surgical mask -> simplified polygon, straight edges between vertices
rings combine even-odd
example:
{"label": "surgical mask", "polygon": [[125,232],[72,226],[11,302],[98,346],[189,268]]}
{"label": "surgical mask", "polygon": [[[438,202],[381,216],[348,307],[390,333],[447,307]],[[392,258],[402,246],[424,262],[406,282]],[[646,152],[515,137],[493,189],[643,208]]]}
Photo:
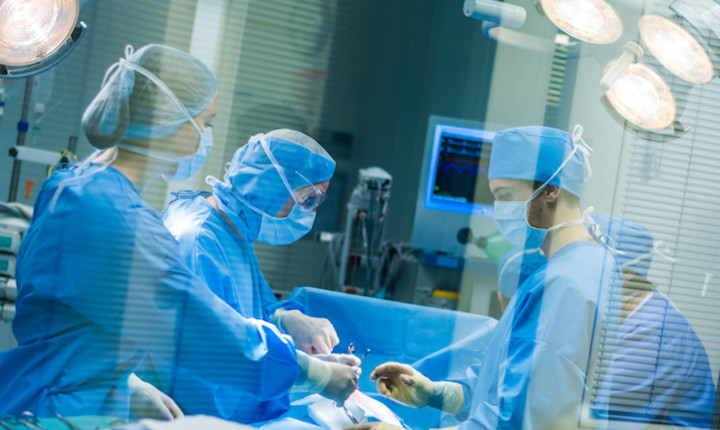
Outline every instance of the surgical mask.
{"label": "surgical mask", "polygon": [[498,278],[498,289],[505,297],[509,298],[513,296],[521,284],[544,263],[547,261],[542,250],[537,248],[520,251],[509,257],[499,269]]}
{"label": "surgical mask", "polygon": [[194,154],[188,156],[182,157],[156,152],[122,143],[118,145],[120,148],[153,158],[165,161],[177,163],[177,168],[174,174],[170,177],[163,175],[163,179],[169,182],[176,182],[183,181],[192,177],[201,169],[204,164],[213,145],[212,132],[212,127],[207,127],[201,132],[195,122],[191,117],[191,121],[200,135],[200,143],[197,150]]}
{"label": "surgical mask", "polygon": [[[581,219],[558,224],[548,229],[544,229],[531,226],[527,221],[528,203],[535,199],[560,172],[571,159],[577,151],[581,151],[586,159],[586,166],[590,166],[587,161],[589,148],[582,139],[582,126],[576,126],[573,132],[573,138],[575,142],[573,149],[556,171],[541,186],[537,188],[526,201],[495,201],[493,216],[501,234],[507,241],[522,249],[527,250],[541,247],[549,232],[566,227],[583,224],[585,220]],[[590,173],[584,178],[589,180]]]}

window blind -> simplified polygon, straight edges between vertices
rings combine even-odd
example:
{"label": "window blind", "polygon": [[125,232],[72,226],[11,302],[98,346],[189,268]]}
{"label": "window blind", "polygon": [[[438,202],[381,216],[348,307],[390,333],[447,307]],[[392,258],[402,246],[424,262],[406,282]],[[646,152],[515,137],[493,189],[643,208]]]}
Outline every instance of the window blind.
{"label": "window blind", "polygon": [[[720,279],[720,137],[717,119],[720,112],[720,83],[717,78],[704,86],[693,86],[670,74],[650,54],[643,60],[659,71],[670,84],[678,104],[678,119],[688,131],[679,138],[665,142],[647,140],[626,131],[623,143],[626,168],[620,174],[614,213],[645,226],[656,240],[666,244],[674,261],[654,256],[648,277],[664,301],[646,301],[645,314],[655,319],[630,331],[621,321],[623,293],[616,285],[609,293],[604,324],[598,324],[595,334],[598,340],[589,380],[590,416],[595,419],[670,425],[680,422],[692,423],[705,422],[713,407],[703,406],[697,388],[706,382],[701,375],[708,375],[717,384],[720,359]],[[707,354],[709,362],[683,363],[676,362],[684,355],[677,350],[684,347],[686,356]],[[697,401],[697,408],[676,408],[677,402]],[[701,344],[691,344],[695,334]]]}

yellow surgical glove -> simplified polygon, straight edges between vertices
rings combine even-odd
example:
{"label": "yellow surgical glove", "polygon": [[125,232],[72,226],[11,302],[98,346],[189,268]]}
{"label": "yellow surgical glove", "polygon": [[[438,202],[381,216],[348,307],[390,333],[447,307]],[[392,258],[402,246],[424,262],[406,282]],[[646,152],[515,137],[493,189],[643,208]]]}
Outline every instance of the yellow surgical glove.
{"label": "yellow surgical glove", "polygon": [[382,395],[403,404],[418,408],[426,406],[430,406],[455,415],[460,411],[463,401],[463,390],[459,384],[451,382],[433,382],[409,365],[395,362],[386,362],[375,369],[370,376],[371,380],[377,380],[377,390]]}

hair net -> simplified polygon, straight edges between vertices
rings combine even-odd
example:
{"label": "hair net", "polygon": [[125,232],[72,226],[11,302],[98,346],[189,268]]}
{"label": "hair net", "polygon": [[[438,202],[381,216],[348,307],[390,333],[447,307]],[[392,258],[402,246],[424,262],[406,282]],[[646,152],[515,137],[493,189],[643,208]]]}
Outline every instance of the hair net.
{"label": "hair net", "polygon": [[[578,142],[567,132],[549,127],[535,126],[527,126],[508,129],[498,132],[493,139],[489,168],[488,179],[501,178],[535,181],[544,183],[553,177],[549,184],[567,191],[580,198],[586,171],[589,166],[586,160],[588,149],[582,144]],[[554,176],[557,170],[562,169]]]}
{"label": "hair net", "polygon": [[305,186],[326,181],[332,177],[336,164],[334,160],[320,144],[310,137],[302,133],[286,129],[282,129],[251,137],[247,144],[238,149],[228,167],[223,182],[214,182],[213,187],[214,195],[236,212],[242,212],[245,224],[256,224],[250,218],[254,217],[252,211],[243,209],[245,205],[233,196],[239,195],[249,203],[271,216],[275,216],[290,196],[279,174],[263,149],[260,139],[265,138],[270,150],[282,169],[292,189],[296,190]]}
{"label": "hair net", "polygon": [[653,237],[647,229],[641,225],[626,219],[621,218],[608,215],[597,215],[592,218],[598,226],[601,234],[607,242],[607,245],[613,248],[617,251],[615,258],[619,265],[647,278],[654,250],[654,242]]}
{"label": "hair net", "polygon": [[[85,132],[92,145],[101,149],[113,146],[123,139],[151,139],[170,135],[176,132],[182,124],[189,120],[187,113],[192,117],[206,109],[217,92],[217,82],[211,70],[198,59],[183,51],[163,45],[151,44],[133,52],[131,45],[126,48],[126,56],[108,69],[100,91],[85,110],[82,121]],[[154,82],[155,77],[160,83]]]}

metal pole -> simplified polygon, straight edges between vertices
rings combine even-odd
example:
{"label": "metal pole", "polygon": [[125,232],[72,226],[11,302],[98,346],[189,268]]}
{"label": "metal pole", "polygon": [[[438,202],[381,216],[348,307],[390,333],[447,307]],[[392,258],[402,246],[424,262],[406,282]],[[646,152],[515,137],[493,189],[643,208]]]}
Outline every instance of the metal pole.
{"label": "metal pole", "polygon": [[[18,130],[16,146],[24,146],[28,127],[28,114],[32,91],[33,81],[33,76],[26,78],[26,84],[20,122],[18,122]],[[17,198],[17,193],[20,177],[21,161],[15,158],[13,164],[10,186],[8,202],[15,202]]]}

